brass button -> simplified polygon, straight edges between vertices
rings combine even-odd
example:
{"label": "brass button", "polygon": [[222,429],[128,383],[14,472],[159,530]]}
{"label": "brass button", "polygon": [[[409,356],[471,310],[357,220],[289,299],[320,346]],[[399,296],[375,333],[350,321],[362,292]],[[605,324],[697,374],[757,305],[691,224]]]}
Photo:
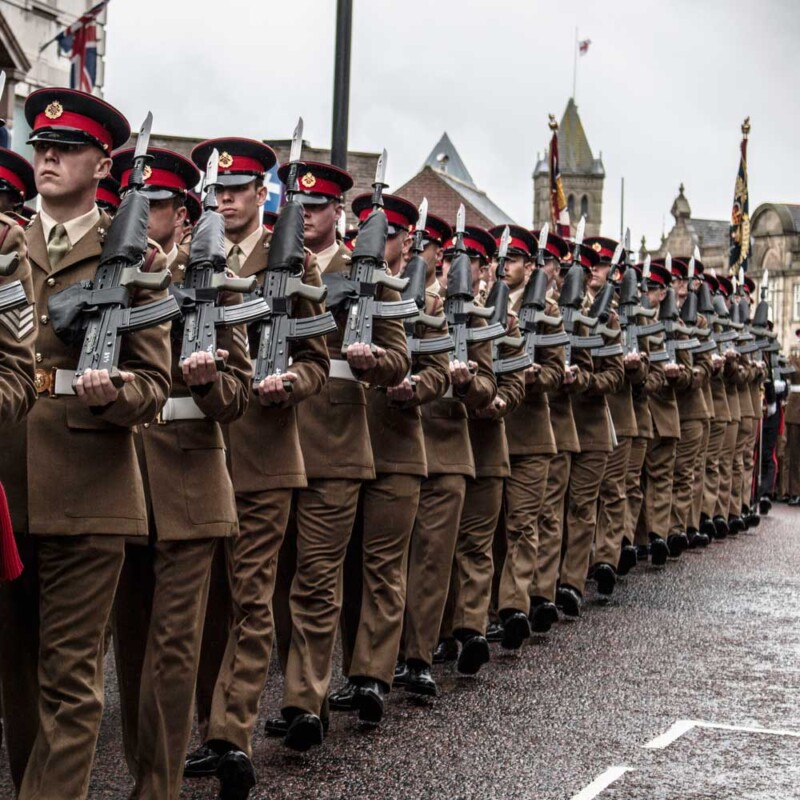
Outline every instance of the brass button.
{"label": "brass button", "polygon": [[46,325],[47,325],[49,321],[49,317],[46,315],[41,315],[40,320],[41,324]]}
{"label": "brass button", "polygon": [[143,426],[146,430],[147,429],[150,427],[150,423],[144,423]]}
{"label": "brass button", "polygon": [[55,279],[51,277],[52,278],[48,278],[46,282],[49,287],[52,287],[56,285],[56,283]]}
{"label": "brass button", "polygon": [[35,355],[35,359],[37,363],[42,363],[43,359],[43,357],[41,353],[36,353]]}

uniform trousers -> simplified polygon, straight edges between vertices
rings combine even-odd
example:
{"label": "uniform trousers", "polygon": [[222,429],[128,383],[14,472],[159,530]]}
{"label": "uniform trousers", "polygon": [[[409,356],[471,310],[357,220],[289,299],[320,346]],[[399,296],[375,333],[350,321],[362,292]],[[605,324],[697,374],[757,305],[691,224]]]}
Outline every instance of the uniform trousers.
{"label": "uniform trousers", "polygon": [[[124,725],[128,735],[123,735],[126,757],[136,781],[131,800],[176,800],[180,796],[185,755],[191,732],[194,694],[215,539],[157,541],[153,547],[128,546],[114,609],[114,634],[118,672],[122,672],[120,686]],[[140,661],[139,680],[135,680],[136,661]],[[139,606],[138,612],[128,613],[128,605]],[[150,580],[143,573],[150,571]]]}
{"label": "uniform trousers", "polygon": [[631,437],[619,437],[618,444],[609,455],[603,475],[599,491],[595,546],[594,563],[605,563],[616,569],[619,560],[623,539],[625,535],[628,510],[628,501],[626,495],[626,488],[632,443]]}
{"label": "uniform trousers", "polygon": [[21,534],[16,536],[17,545],[24,568],[22,575],[13,582],[0,582],[0,701],[3,717],[4,737],[13,785],[18,792],[37,733],[39,695],[38,672],[39,632],[39,583],[37,559],[37,537]]}
{"label": "uniform trousers", "polygon": [[[676,445],[674,464],[673,468],[672,501],[669,526],[670,532],[685,532],[691,520],[694,496],[696,488],[695,477],[695,466],[703,444],[704,419],[681,420],[681,435]],[[699,487],[699,474],[696,482]]]}
{"label": "uniform trousers", "polygon": [[740,516],[745,499],[743,490],[745,478],[744,459],[744,453],[750,442],[754,420],[748,417],[742,417],[738,429],[733,461],[731,485],[730,507],[729,514],[733,516]]}
{"label": "uniform trousers", "polygon": [[344,674],[353,679],[366,678],[378,680],[391,687],[401,639],[406,595],[409,545],[419,502],[421,478],[415,475],[381,473],[376,479],[362,484],[359,508],[344,564],[344,598],[341,617],[341,626]]}
{"label": "uniform trousers", "polygon": [[453,623],[453,633],[467,632],[485,634],[490,601],[493,570],[493,540],[503,500],[503,477],[467,478],[466,493],[456,542],[454,566],[456,581],[455,608]]}
{"label": "uniform trousers", "polygon": [[298,711],[320,716],[330,682],[333,652],[343,596],[343,565],[356,514],[361,481],[350,479],[311,479],[306,488],[295,490],[293,525],[289,524],[278,562],[278,582],[276,587],[275,620],[279,653],[284,670],[283,711],[290,718]]}
{"label": "uniform trousers", "polygon": [[448,594],[458,531],[466,490],[466,477],[458,474],[436,474],[424,479],[421,484],[418,507],[409,549],[407,591],[404,624],[402,654],[405,659],[420,662],[430,666],[438,640]]}
{"label": "uniform trousers", "polygon": [[539,517],[537,559],[536,567],[530,593],[532,597],[543,598],[551,603],[555,601],[564,529],[565,498],[570,479],[571,463],[573,457],[571,453],[558,453],[550,459],[543,503]]}
{"label": "uniform trousers", "polygon": [[740,421],[733,421],[727,424],[721,452],[719,469],[720,473],[719,488],[714,516],[720,516],[727,520],[731,510],[731,499],[733,483],[735,454]]}
{"label": "uniform trousers", "polygon": [[644,508],[646,532],[655,534],[666,539],[669,532],[674,468],[676,454],[677,438],[661,437],[656,431],[653,439],[649,440],[645,461],[646,484]]}
{"label": "uniform trousers", "polygon": [[705,466],[710,438],[710,420],[704,418],[702,422],[702,437],[700,446],[696,453],[693,472],[692,499],[687,526],[699,530],[700,516],[702,510],[704,497]]}
{"label": "uniform trousers", "polygon": [[623,538],[630,544],[638,543],[646,544],[646,538],[642,543],[636,540],[637,525],[641,514],[644,495],[644,479],[643,472],[649,439],[642,437],[636,437],[631,440],[631,446],[625,483],[626,507],[625,524]]}
{"label": "uniform trousers", "polygon": [[[252,734],[258,717],[258,704],[266,682],[274,635],[274,624],[271,604],[275,587],[278,555],[288,522],[293,490],[286,488],[236,494],[237,513],[239,518],[239,535],[225,540],[224,547],[228,586],[231,600],[230,608],[209,606],[207,617],[219,616],[230,621],[229,631],[214,684],[205,740],[222,740],[230,743],[250,755],[252,751]],[[209,691],[206,685],[202,696],[209,697]],[[215,677],[205,674],[203,680]]]}
{"label": "uniform trousers", "polygon": [[777,454],[776,446],[780,421],[780,414],[776,412],[765,417],[762,426],[761,469],[761,479],[757,494],[759,498],[774,493],[776,484]]}
{"label": "uniform trousers", "polygon": [[537,564],[538,530],[537,521],[544,503],[550,455],[535,454],[522,456],[512,456],[510,475],[505,481],[505,533],[500,529],[500,537],[505,539],[505,557],[502,563],[498,593],[498,608],[502,617],[504,612],[518,611],[528,615],[530,607],[530,590]]}
{"label": "uniform trousers", "polygon": [[104,703],[104,675],[105,635],[124,558],[124,538],[112,535],[41,536],[38,541],[40,596],[40,617],[38,671],[39,687],[38,730],[20,789],[20,800],[81,800],[86,797]]}
{"label": "uniform trousers", "polygon": [[751,506],[753,491],[753,484],[756,456],[755,449],[761,425],[760,419],[751,419],[751,429],[743,450],[742,503]]}
{"label": "uniform trousers", "polygon": [[787,478],[787,482],[788,494],[793,497],[800,495],[800,425],[791,424],[787,424],[786,427],[787,432],[784,463],[788,467],[785,471]]}
{"label": "uniform trousers", "polygon": [[721,460],[726,431],[730,423],[723,421],[711,420],[708,443],[706,450],[705,468],[703,476],[702,510],[708,517],[713,517],[720,487],[721,475]]}
{"label": "uniform trousers", "polygon": [[597,505],[600,486],[609,456],[608,452],[591,451],[573,455],[572,459],[565,531],[564,550],[560,570],[560,583],[573,588],[582,595],[586,580],[597,521]]}

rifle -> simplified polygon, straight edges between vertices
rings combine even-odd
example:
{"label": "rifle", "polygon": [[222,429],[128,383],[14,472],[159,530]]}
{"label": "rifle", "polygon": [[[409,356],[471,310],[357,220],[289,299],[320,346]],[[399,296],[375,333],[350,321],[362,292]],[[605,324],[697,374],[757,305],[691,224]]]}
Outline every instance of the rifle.
{"label": "rifle", "polygon": [[[137,139],[132,172],[129,181],[130,189],[126,194],[107,232],[95,278],[83,284],[77,284],[51,297],[48,306],[57,333],[68,336],[70,324],[77,318],[86,319],[86,326],[77,367],[72,380],[73,389],[86,369],[107,369],[113,385],[119,389],[124,382],[117,368],[123,334],[163,324],[180,316],[179,306],[172,295],[143,306],[131,307],[130,288],[163,290],[169,285],[171,277],[168,269],[158,273],[143,272],[148,245],[147,238],[149,199],[143,191],[145,166],[153,114],[148,113]],[[55,320],[66,320],[60,330]]]}
{"label": "rifle", "polygon": [[623,337],[623,350],[625,355],[640,353],[639,338],[646,336],[654,336],[664,331],[663,323],[657,322],[642,324],[637,323],[637,317],[651,318],[655,316],[656,310],[644,307],[636,273],[632,267],[627,267],[620,284],[620,295],[618,305],[618,314]]}
{"label": "rifle", "polygon": [[594,327],[594,333],[602,335],[604,339],[613,342],[592,350],[592,357],[597,358],[623,355],[624,351],[623,346],[614,340],[620,339],[621,331],[610,328],[607,324],[612,311],[611,306],[617,287],[611,276],[614,272],[620,260],[623,249],[622,245],[618,244],[613,255],[610,267],[608,279],[596,297],[589,311],[589,317],[594,319],[598,322]]}
{"label": "rifle", "polygon": [[[318,303],[324,301],[328,288],[308,285],[302,281],[305,261],[304,240],[304,207],[294,198],[298,189],[297,176],[300,165],[303,129],[303,121],[301,117],[294,131],[290,153],[290,167],[287,182],[287,199],[275,224],[269,250],[267,268],[260,292],[271,308],[271,315],[260,323],[257,354],[255,359],[252,385],[255,389],[268,375],[283,375],[289,367],[289,342],[324,336],[337,330],[334,316],[328,311],[312,317],[292,318],[294,298],[299,297]],[[292,383],[284,379],[283,387],[286,392],[292,392]]]}
{"label": "rifle", "polygon": [[[502,234],[497,257],[496,277],[495,282],[487,298],[487,307],[493,308],[493,313],[488,319],[488,325],[496,324],[500,325],[507,331],[508,304],[510,291],[507,283],[503,279],[505,273],[504,269],[509,243],[510,231],[507,225]],[[522,371],[533,365],[532,361],[526,352],[504,359],[500,355],[500,345],[518,348],[523,344],[520,337],[504,336],[494,340],[492,344],[493,354],[493,370],[496,376]]]}
{"label": "rifle", "polygon": [[404,319],[416,316],[418,312],[417,304],[411,299],[389,302],[376,300],[379,286],[385,286],[401,292],[407,287],[407,280],[391,276],[386,269],[384,258],[388,227],[387,219],[382,210],[383,202],[382,197],[383,189],[387,186],[384,182],[387,155],[385,149],[378,160],[372,198],[373,210],[360,225],[355,247],[352,254],[350,278],[355,296],[347,298],[348,310],[341,351],[345,355],[351,344],[362,343],[372,346],[375,319]]}
{"label": "rifle", "polygon": [[584,349],[601,348],[604,344],[604,339],[600,334],[581,336],[576,334],[576,325],[582,324],[591,329],[597,325],[597,319],[586,316],[581,311],[584,295],[583,278],[583,267],[577,261],[568,271],[561,289],[559,300],[559,306],[565,330],[569,340],[565,347],[565,363],[567,368],[571,367],[571,359],[572,349]]}
{"label": "rifle", "polygon": [[180,366],[194,353],[207,352],[213,356],[218,370],[224,369],[224,360],[217,356],[217,339],[216,332],[218,327],[249,323],[269,315],[270,309],[262,298],[253,298],[239,304],[226,306],[218,305],[220,293],[224,291],[243,293],[253,292],[256,278],[230,278],[226,272],[226,258],[224,241],[225,225],[224,217],[217,211],[216,193],[219,155],[215,148],[209,157],[204,183],[203,212],[193,231],[188,260],[181,287],[172,289],[172,293],[179,302],[183,316]]}
{"label": "rifle", "polygon": [[698,341],[698,346],[692,349],[693,356],[704,353],[718,351],[717,344],[711,337],[711,327],[701,328],[698,324],[698,317],[699,297],[693,285],[695,275],[696,261],[699,256],[699,249],[695,247],[695,252],[689,261],[687,274],[688,292],[680,312],[680,319],[690,331],[692,335],[705,341]]}
{"label": "rifle", "polygon": [[457,213],[456,238],[454,247],[455,255],[448,273],[445,304],[445,315],[447,320],[449,333],[454,345],[450,355],[450,362],[459,361],[468,364],[468,348],[470,344],[494,340],[505,335],[505,325],[494,322],[483,327],[471,328],[469,324],[470,317],[476,317],[488,320],[493,316],[494,308],[476,306],[473,298],[470,260],[464,245],[465,208],[462,203]]}

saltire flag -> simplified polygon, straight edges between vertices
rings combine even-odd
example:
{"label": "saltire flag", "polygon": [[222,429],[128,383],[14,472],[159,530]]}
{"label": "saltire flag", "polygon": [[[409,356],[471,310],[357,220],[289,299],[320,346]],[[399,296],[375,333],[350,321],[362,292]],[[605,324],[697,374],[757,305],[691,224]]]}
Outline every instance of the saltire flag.
{"label": "saltire flag", "polygon": [[731,215],[729,257],[729,267],[731,275],[738,275],[740,268],[747,272],[750,241],[749,195],[747,171],[747,145],[750,126],[749,116],[742,125],[742,132],[743,136],[740,148],[740,162],[735,185],[734,197]]}
{"label": "saltire flag", "polygon": [[570,227],[570,218],[560,172],[557,134],[558,126],[554,117],[550,114],[550,127],[552,131],[552,135],[549,152],[550,199],[551,219],[555,232],[563,238],[571,236]]}
{"label": "saltire flag", "polygon": [[591,44],[591,39],[586,39],[579,42],[578,45],[579,54],[582,56],[588,53],[589,48]]}
{"label": "saltire flag", "polygon": [[58,44],[59,52],[71,59],[70,88],[91,93],[96,85],[97,73],[97,42],[98,38],[97,23],[97,18],[105,8],[110,0],[101,0],[77,20],[60,33],[56,37],[41,48],[42,49],[55,40]]}

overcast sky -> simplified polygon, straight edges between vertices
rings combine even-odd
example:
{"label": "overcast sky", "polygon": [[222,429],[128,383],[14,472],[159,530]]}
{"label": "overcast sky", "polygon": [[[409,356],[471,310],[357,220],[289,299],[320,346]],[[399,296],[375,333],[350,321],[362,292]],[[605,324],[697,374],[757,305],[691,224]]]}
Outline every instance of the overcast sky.
{"label": "overcast sky", "polygon": [[[374,0],[353,0],[354,12],[349,141],[350,149],[389,152],[388,180],[394,188],[415,174],[443,131],[447,131],[479,187],[520,224],[532,223],[532,168],[549,137],[547,114],[560,118],[572,90],[575,27],[592,45],[578,63],[577,104],[593,152],[601,151],[606,170],[603,233],[616,237],[620,226],[620,177],[625,177],[625,219],[637,244],[643,233],[654,248],[682,181],[696,218],[728,219],[737,169],[741,122],[750,114],[752,127],[749,149],[751,213],[760,202],[800,202],[800,90],[797,65],[800,40],[800,0]],[[259,138],[289,138],[299,114],[305,118],[305,139],[316,146],[330,146],[336,0],[293,0],[279,3],[242,0],[112,0],[108,12],[105,96],[138,126],[147,110],[153,110],[155,132],[198,136],[238,135]]]}

